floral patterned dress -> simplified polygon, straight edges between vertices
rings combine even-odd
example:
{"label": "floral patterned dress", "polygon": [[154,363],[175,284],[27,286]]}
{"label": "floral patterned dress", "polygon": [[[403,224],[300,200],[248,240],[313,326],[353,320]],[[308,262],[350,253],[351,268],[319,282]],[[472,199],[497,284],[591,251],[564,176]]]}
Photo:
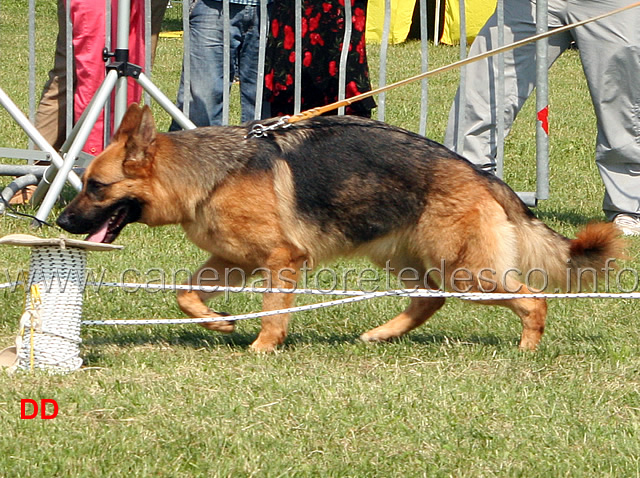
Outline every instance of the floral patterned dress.
{"label": "floral patterned dress", "polygon": [[[301,105],[302,111],[338,101],[339,62],[344,34],[344,0],[304,0],[301,30],[302,42],[302,76]],[[295,27],[295,0],[275,0],[273,7],[270,34],[268,42],[265,72],[265,97],[271,104],[271,112],[273,116],[293,114],[294,101]],[[367,0],[351,0],[353,25],[347,62],[346,81],[346,98],[371,90],[366,54],[365,33]],[[346,106],[346,113],[370,117],[371,111],[376,105],[371,97]]]}

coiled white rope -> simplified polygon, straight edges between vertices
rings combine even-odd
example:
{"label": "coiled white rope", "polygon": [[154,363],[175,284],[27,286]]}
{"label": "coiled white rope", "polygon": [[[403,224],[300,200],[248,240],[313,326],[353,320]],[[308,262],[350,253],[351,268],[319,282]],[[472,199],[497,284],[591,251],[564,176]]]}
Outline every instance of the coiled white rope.
{"label": "coiled white rope", "polygon": [[84,285],[82,281],[85,273],[86,259],[86,251],[78,248],[61,248],[57,246],[34,247],[31,254],[29,278],[28,282],[30,286],[26,292],[25,312],[20,325],[21,334],[17,342],[17,368],[26,370],[43,369],[55,372],[68,372],[78,369],[82,363],[79,352],[81,322]]}

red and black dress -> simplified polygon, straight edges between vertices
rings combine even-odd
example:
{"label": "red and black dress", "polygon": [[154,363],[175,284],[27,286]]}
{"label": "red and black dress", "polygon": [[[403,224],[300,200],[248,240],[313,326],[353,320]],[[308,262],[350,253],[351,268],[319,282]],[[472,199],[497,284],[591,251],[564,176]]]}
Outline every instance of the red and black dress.
{"label": "red and black dress", "polygon": [[[344,37],[344,0],[304,0],[301,30],[302,42],[302,70],[301,107],[303,111],[312,108],[332,103],[338,100],[339,61]],[[294,100],[295,28],[295,2],[291,0],[279,0],[274,2],[267,51],[265,70],[265,97],[271,104],[271,112],[272,116],[293,114]],[[346,81],[346,98],[371,90],[366,54],[365,35],[367,0],[352,0],[352,31],[347,62]],[[367,98],[346,107],[346,113],[356,115],[370,117],[371,111],[376,105],[372,98]]]}

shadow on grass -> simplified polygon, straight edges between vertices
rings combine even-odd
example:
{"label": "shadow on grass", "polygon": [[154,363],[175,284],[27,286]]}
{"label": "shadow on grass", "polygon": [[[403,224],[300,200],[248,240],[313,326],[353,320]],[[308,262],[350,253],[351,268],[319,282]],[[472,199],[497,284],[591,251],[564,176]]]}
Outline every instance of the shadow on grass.
{"label": "shadow on grass", "polygon": [[572,225],[577,227],[586,225],[586,224],[594,222],[601,222],[605,220],[603,216],[600,215],[596,216],[587,216],[571,211],[560,211],[556,210],[550,211],[544,211],[534,208],[533,210],[537,218],[545,222],[556,221]]}
{"label": "shadow on grass", "polygon": [[517,340],[513,340],[510,338],[494,335],[486,335],[482,336],[478,335],[471,335],[467,336],[463,335],[450,335],[439,333],[435,333],[433,334],[428,334],[411,336],[409,339],[414,342],[423,345],[440,345],[448,343],[459,345],[478,345],[496,347],[496,346],[505,345],[505,343],[517,345]]}
{"label": "shadow on grass", "polygon": [[89,331],[83,342],[84,349],[82,353],[85,365],[89,366],[101,364],[104,360],[103,347],[115,345],[124,349],[132,347],[148,345],[165,347],[170,346],[187,347],[195,349],[221,347],[243,350],[248,349],[255,338],[254,334],[240,332],[229,334],[223,334],[193,327],[194,328],[165,328],[161,330],[155,327],[149,330],[139,328],[133,329],[113,329],[106,332],[97,331],[96,333]]}
{"label": "shadow on grass", "polygon": [[249,333],[235,332],[231,334],[226,334],[193,328],[182,328],[159,330],[155,328],[147,330],[138,329],[120,330],[111,330],[107,333],[91,335],[82,341],[87,346],[119,345],[124,347],[140,345],[168,345],[187,346],[197,348],[225,345],[238,346],[248,346],[254,339],[253,334]]}
{"label": "shadow on grass", "polygon": [[181,32],[183,29],[183,23],[182,18],[178,17],[174,18],[168,17],[164,17],[162,24],[162,32]]}
{"label": "shadow on grass", "polygon": [[[506,341],[517,345],[517,341],[512,341],[511,339],[494,335],[478,336],[480,335],[460,335],[440,333],[423,334],[417,333],[411,333],[402,337],[378,344],[382,346],[386,343],[397,343],[402,342],[410,344],[418,344],[424,346],[440,346],[445,344],[494,346],[504,345]],[[285,344],[285,348],[289,346],[293,347],[303,345],[323,344],[336,346],[351,343],[360,343],[359,335],[347,334],[321,334],[311,331],[303,333],[294,333],[289,335]],[[371,343],[372,346],[376,346],[376,343]]]}
{"label": "shadow on grass", "polygon": [[[111,330],[107,333],[90,334],[83,342],[85,348],[84,355],[86,363],[99,362],[102,355],[101,348],[105,346],[114,345],[125,348],[134,346],[149,345],[188,347],[196,349],[218,347],[223,346],[231,349],[248,350],[251,343],[255,340],[256,334],[252,332],[235,332],[231,334],[223,334],[195,328],[169,329],[161,330],[126,329],[118,330]],[[445,344],[495,346],[504,345],[505,341],[518,344],[510,339],[493,335],[480,336],[476,335],[462,335],[440,333],[424,334],[414,333],[390,342],[403,341],[428,346],[439,346]],[[322,334],[311,330],[300,333],[290,333],[284,345],[284,349],[313,344],[336,346],[348,344],[359,343],[358,335],[347,333]]]}

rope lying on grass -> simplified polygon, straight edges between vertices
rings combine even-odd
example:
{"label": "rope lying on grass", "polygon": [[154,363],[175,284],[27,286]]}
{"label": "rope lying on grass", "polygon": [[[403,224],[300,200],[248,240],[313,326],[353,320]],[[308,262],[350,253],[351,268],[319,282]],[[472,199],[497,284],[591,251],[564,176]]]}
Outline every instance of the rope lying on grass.
{"label": "rope lying on grass", "polygon": [[[122,319],[88,320],[81,321],[82,325],[135,325],[158,324],[184,324],[242,320],[275,315],[312,310],[353,303],[376,298],[389,297],[418,297],[441,298],[455,298],[472,301],[486,301],[527,298],[561,299],[565,298],[578,299],[640,299],[640,292],[610,293],[597,292],[575,293],[552,293],[534,292],[530,293],[448,292],[440,290],[426,289],[411,290],[403,289],[369,292],[353,290],[286,289],[279,289],[248,287],[202,286],[104,282],[105,283],[87,282],[85,286],[91,286],[97,289],[104,288],[110,288],[160,290],[168,290],[175,291],[180,290],[201,291],[207,293],[218,292],[241,293],[283,293],[315,295],[349,296],[344,298],[323,302],[275,310],[212,318],[212,317],[164,319]],[[0,285],[0,289],[9,288],[21,283],[5,283]]]}
{"label": "rope lying on grass", "polygon": [[255,293],[290,293],[294,294],[348,296],[346,298],[270,311],[264,311],[231,316],[213,318],[209,317],[176,319],[121,319],[82,321],[82,325],[118,325],[169,324],[182,324],[227,321],[236,321],[248,319],[317,309],[348,304],[370,299],[386,297],[410,297],[455,298],[473,301],[486,301],[525,298],[540,298],[551,299],[560,298],[591,299],[595,298],[622,299],[640,299],[640,292],[610,293],[589,292],[585,293],[489,293],[467,292],[448,292],[440,290],[424,289],[413,290],[403,289],[369,292],[353,290],[284,289],[278,289],[247,287],[171,285],[128,283],[87,283],[93,286],[100,287],[159,290],[189,290],[206,292]]}

